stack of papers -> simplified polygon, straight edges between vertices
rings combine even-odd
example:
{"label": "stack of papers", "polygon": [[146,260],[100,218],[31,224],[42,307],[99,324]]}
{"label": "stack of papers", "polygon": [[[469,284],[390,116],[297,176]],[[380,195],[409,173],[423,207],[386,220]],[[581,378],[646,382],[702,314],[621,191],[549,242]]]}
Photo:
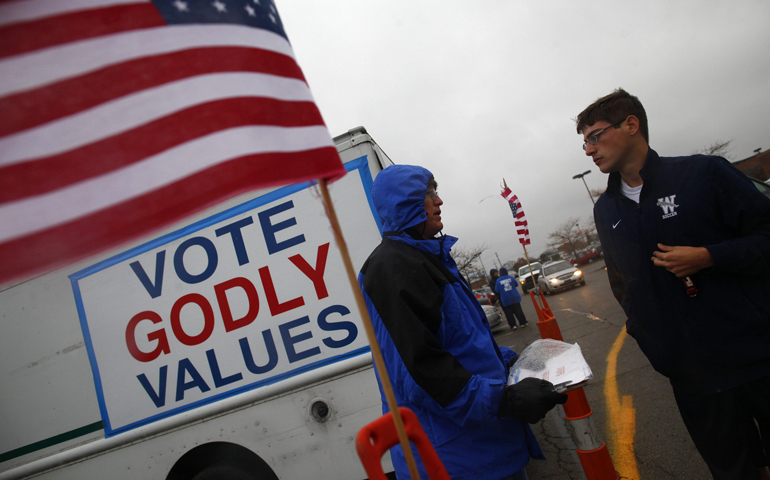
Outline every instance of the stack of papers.
{"label": "stack of papers", "polygon": [[546,380],[554,384],[556,391],[562,392],[580,387],[593,377],[590,367],[585,360],[578,344],[569,344],[564,342],[548,339],[535,341],[523,351],[509,372],[508,385],[514,384],[525,378],[531,377]]}

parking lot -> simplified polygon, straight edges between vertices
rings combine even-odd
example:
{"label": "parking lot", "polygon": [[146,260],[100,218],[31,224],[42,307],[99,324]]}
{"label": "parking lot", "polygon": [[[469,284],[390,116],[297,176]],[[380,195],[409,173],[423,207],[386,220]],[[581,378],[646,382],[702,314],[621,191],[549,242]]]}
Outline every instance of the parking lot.
{"label": "parking lot", "polygon": [[[602,260],[582,267],[587,286],[578,287],[546,297],[559,325],[565,341],[579,344],[593,372],[594,378],[584,389],[593,413],[593,419],[612,456],[615,468],[623,479],[661,480],[704,479],[711,478],[707,468],[696,451],[679,416],[668,380],[653,370],[633,339],[624,334],[625,315],[611,293]],[[547,457],[546,461],[531,461],[527,469],[531,479],[567,480],[585,478],[569,434],[561,407],[557,407],[542,421],[532,427]],[[510,330],[505,323],[494,332],[499,345],[508,346],[519,352],[540,337],[536,326],[537,318],[530,296],[526,295],[521,303],[531,327]],[[618,355],[610,356],[614,345]]]}

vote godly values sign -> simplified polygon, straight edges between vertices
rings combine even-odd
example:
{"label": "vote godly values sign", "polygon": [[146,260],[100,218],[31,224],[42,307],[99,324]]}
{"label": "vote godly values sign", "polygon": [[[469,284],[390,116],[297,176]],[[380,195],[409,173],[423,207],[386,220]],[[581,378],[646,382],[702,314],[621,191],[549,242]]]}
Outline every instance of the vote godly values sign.
{"label": "vote godly values sign", "polygon": [[[320,196],[314,187],[305,184],[286,187],[196,223],[71,275],[85,341],[88,349],[105,430],[108,436],[350,357],[368,352],[368,344]],[[356,270],[381,239],[370,196],[371,178],[365,158],[346,163],[349,174],[331,185],[331,192]]]}

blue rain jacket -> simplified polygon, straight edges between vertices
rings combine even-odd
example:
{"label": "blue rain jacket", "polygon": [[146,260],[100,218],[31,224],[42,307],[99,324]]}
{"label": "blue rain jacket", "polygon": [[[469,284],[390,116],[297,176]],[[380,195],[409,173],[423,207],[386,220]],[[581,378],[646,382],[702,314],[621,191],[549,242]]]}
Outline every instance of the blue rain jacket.
{"label": "blue rain jacket", "polygon": [[[448,236],[427,240],[417,240],[403,230],[421,224],[425,219],[425,193],[431,173],[422,167],[397,165],[387,168],[378,174],[373,187],[374,204],[383,226],[383,240],[366,261],[359,275],[359,281],[398,404],[413,410],[453,480],[468,478],[498,480],[522,470],[531,457],[542,459],[543,455],[528,425],[514,418],[497,418],[499,403],[506,379],[506,363],[515,355],[511,349],[498,348],[483,312],[473,294],[459,274],[449,251],[458,239]],[[408,471],[401,448],[397,446],[390,451],[398,478],[408,478]],[[421,463],[417,460],[422,478],[428,478]],[[389,410],[383,393],[383,413]]]}
{"label": "blue rain jacket", "polygon": [[[639,205],[622,194],[619,173],[610,173],[607,190],[597,201],[594,210],[596,226],[602,245],[611,287],[627,316],[626,326],[656,370],[670,378],[672,384],[696,394],[707,394],[725,390],[770,375],[770,199],[758,192],[749,179],[722,158],[710,156],[661,157],[651,148],[640,173],[644,182]],[[655,266],[651,259],[658,245],[706,247],[712,255],[714,265],[691,276],[698,290],[697,296],[689,297],[681,280],[663,268]]]}
{"label": "blue rain jacket", "polygon": [[500,296],[500,300],[503,306],[509,306],[513,304],[521,302],[521,297],[517,289],[518,283],[515,278],[509,275],[504,275],[497,279],[495,287]]}

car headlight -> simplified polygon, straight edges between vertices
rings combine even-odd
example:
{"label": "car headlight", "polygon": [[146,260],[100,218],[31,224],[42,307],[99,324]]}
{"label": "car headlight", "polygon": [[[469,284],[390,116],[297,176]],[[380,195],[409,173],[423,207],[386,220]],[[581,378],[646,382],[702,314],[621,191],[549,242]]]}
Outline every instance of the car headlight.
{"label": "car headlight", "polygon": [[560,281],[556,278],[552,278],[554,279],[550,279],[549,282],[552,284],[556,284]]}
{"label": "car headlight", "polygon": [[574,272],[573,276],[582,276],[582,271],[578,270],[575,272]]}

